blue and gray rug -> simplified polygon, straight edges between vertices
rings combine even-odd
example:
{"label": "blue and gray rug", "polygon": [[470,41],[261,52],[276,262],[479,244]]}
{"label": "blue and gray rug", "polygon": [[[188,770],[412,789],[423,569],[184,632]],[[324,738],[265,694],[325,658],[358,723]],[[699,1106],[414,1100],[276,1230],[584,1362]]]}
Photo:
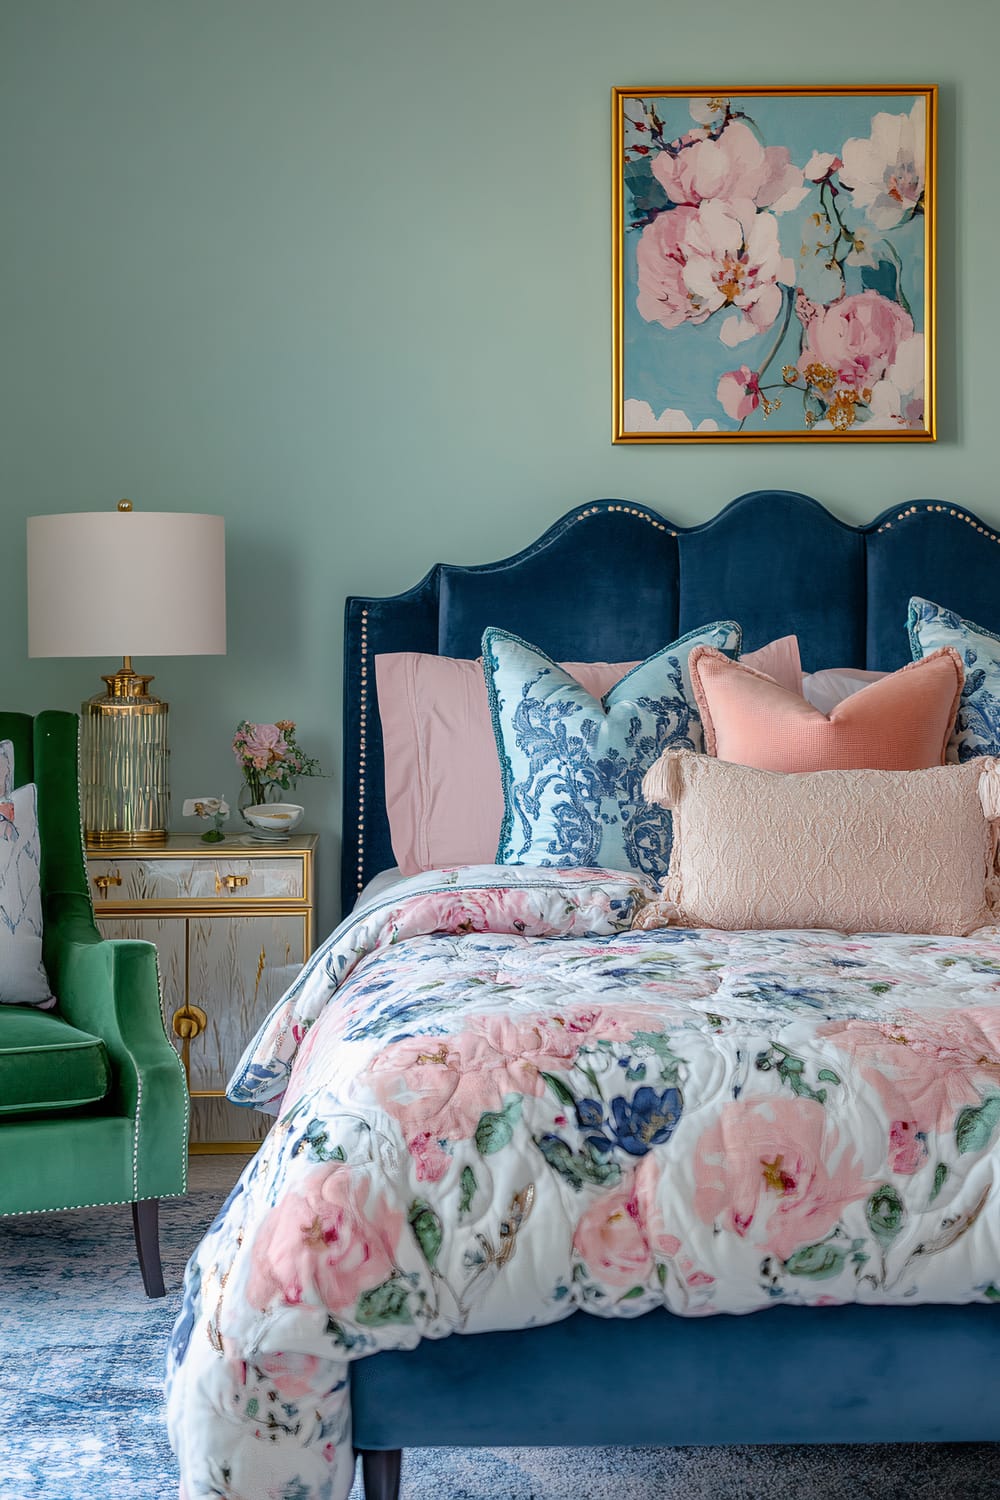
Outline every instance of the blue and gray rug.
{"label": "blue and gray rug", "polygon": [[[0,1221],[0,1500],[173,1500],[177,1474],[165,1435],[161,1388],[164,1350],[177,1305],[174,1292],[158,1303],[145,1300],[135,1263],[129,1209],[109,1209]],[[839,1448],[415,1450],[404,1458],[403,1500],[794,1500],[1000,1500],[1000,1447],[987,1445],[894,1446]],[[185,1260],[221,1201],[218,1193],[198,1192],[162,1204],[161,1231],[167,1287],[178,1289]]]}

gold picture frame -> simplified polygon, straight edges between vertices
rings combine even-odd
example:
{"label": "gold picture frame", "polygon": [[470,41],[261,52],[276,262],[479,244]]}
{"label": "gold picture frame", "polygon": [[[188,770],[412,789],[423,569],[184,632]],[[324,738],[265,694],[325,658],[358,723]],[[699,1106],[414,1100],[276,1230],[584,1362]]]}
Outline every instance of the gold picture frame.
{"label": "gold picture frame", "polygon": [[932,441],[936,438],[935,295],[937,87],[613,88],[613,443],[730,441]]}

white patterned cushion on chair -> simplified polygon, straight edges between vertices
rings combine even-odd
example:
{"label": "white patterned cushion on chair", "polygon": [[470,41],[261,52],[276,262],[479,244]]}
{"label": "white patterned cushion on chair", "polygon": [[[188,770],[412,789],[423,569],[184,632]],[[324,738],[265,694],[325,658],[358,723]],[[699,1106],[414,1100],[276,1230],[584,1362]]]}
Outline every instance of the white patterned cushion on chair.
{"label": "white patterned cushion on chair", "polygon": [[14,770],[14,751],[12,742],[8,740],[0,740],[0,798],[8,798],[13,786]]}
{"label": "white patterned cushion on chair", "polygon": [[0,1003],[51,1007],[54,1001],[42,961],[42,913],[40,883],[40,851],[37,818],[36,787],[27,783],[0,798]]}

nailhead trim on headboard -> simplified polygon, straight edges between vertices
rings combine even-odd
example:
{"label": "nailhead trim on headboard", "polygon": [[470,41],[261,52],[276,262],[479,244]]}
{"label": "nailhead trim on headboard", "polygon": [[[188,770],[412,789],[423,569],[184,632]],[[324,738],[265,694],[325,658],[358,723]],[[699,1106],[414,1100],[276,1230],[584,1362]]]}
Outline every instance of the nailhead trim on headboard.
{"label": "nailhead trim on headboard", "polygon": [[[993,542],[1000,542],[1000,536],[978,522],[976,518],[968,515],[961,511],[946,505],[937,503],[927,503],[923,509],[927,512],[947,514],[974,527],[977,533],[987,537]],[[918,513],[919,507],[913,504],[897,514],[896,520],[900,522],[904,521],[910,516]],[[888,520],[877,528],[878,534],[891,528],[893,523]]]}
{"label": "nailhead trim on headboard", "polygon": [[361,662],[360,669],[361,685],[360,689],[359,718],[360,722],[357,839],[358,854],[357,861],[357,891],[359,895],[364,886],[364,843],[367,733],[368,669],[368,611],[365,607],[361,612],[360,639]]}

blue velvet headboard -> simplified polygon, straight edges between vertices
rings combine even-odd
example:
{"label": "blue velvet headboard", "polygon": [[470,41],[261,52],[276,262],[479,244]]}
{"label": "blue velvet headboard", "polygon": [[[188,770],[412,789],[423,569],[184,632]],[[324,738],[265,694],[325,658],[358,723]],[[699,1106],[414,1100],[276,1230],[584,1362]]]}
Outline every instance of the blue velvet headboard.
{"label": "blue velvet headboard", "polygon": [[345,627],[344,769],[342,896],[346,912],[368,878],[394,863],[385,812],[383,747],[375,688],[374,655],[408,650],[474,659],[486,625],[507,627],[558,659],[611,661],[643,658],[694,627],[721,617],[741,622],[747,651],[789,632],[798,635],[804,670],[847,665],[893,670],[911,658],[904,625],[909,597],[918,593],[1000,632],[1000,536],[970,512],[950,502],[922,500],[891,508],[863,527],[846,526],[810,497],[786,491],[756,491],[735,500],[709,522],[683,529],[644,506],[606,499],[573,509],[522,552],[500,561],[476,566],[435,565],[416,587],[392,598],[348,598]]}

